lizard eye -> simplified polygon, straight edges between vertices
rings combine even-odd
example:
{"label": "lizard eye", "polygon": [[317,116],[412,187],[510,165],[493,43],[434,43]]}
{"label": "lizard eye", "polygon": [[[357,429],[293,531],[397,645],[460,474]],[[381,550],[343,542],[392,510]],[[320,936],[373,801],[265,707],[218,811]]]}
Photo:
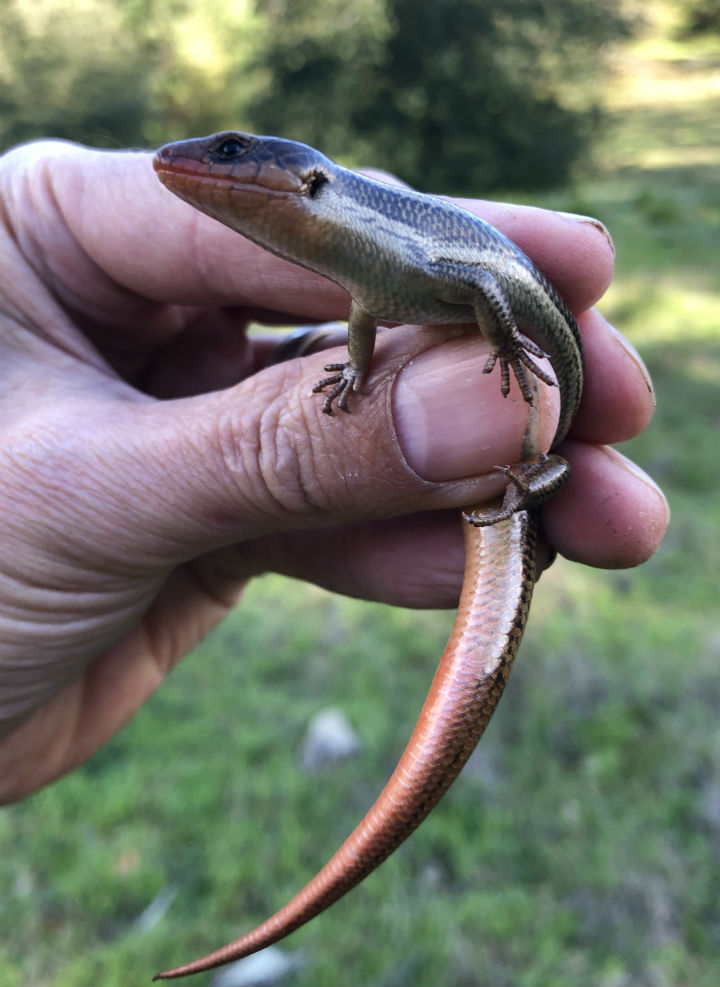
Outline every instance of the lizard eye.
{"label": "lizard eye", "polygon": [[247,150],[249,142],[243,141],[240,137],[232,136],[224,139],[213,151],[213,156],[216,160],[224,162],[229,162],[243,156]]}
{"label": "lizard eye", "polygon": [[316,198],[319,193],[329,180],[327,175],[321,171],[317,171],[308,176],[306,183],[309,197],[313,199]]}

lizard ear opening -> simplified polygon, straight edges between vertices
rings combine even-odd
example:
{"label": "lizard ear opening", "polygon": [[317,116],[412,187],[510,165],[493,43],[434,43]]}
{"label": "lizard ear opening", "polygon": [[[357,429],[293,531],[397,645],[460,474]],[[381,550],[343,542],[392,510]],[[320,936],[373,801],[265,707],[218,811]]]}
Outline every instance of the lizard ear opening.
{"label": "lizard ear opening", "polygon": [[327,175],[323,172],[318,170],[311,173],[306,181],[306,186],[309,197],[313,199],[317,197],[324,186],[328,183],[329,179]]}

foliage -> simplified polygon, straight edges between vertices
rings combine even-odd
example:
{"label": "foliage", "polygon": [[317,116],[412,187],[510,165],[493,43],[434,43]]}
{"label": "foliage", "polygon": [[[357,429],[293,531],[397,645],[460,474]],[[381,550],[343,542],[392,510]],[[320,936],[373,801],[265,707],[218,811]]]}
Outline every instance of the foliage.
{"label": "foliage", "polygon": [[0,6],[0,144],[4,146],[41,135],[79,139],[91,143],[131,143],[135,141],[145,113],[149,81],[144,70],[144,53],[122,29],[122,19],[116,6],[103,0],[82,0],[75,6],[53,1],[29,5],[17,0],[5,0]]}
{"label": "foliage", "polygon": [[683,4],[683,23],[679,32],[680,36],[687,38],[707,34],[720,34],[720,0],[691,0]]}
{"label": "foliage", "polygon": [[156,144],[172,137],[218,129],[240,119],[240,106],[250,90],[247,84],[240,99],[229,78],[254,42],[255,22],[244,5],[220,0],[208,0],[199,7],[189,0],[2,0],[0,7],[0,148],[35,137],[54,136],[101,146]]}
{"label": "foliage", "polygon": [[189,0],[4,0],[0,5],[0,148],[38,136],[59,136],[102,146],[155,144],[178,137],[236,127],[297,137],[347,161],[385,166],[420,188],[460,192],[516,187],[536,188],[563,181],[582,158],[599,126],[604,46],[626,30],[615,0],[505,0],[328,0],[208,0],[200,6]]}
{"label": "foliage", "polygon": [[513,0],[500,4],[489,0],[273,0],[272,28],[258,57],[267,70],[267,87],[248,107],[256,128],[286,134],[319,146],[331,155],[346,155],[390,169],[418,188],[466,193],[500,187],[539,188],[565,181],[601,119],[597,80],[603,65],[603,47],[627,29],[614,0],[589,4],[582,0]]}

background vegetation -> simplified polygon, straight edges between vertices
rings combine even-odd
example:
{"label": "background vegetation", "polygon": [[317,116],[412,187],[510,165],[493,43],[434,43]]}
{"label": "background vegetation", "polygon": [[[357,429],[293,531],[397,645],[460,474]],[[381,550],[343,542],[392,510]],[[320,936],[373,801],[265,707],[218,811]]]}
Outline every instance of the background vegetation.
{"label": "background vegetation", "polygon": [[256,131],[278,133],[320,145],[325,152],[392,169],[420,187],[470,193],[480,187],[540,187],[562,182],[585,153],[590,135],[602,116],[599,82],[608,43],[628,33],[632,19],[619,13],[619,0],[506,0],[500,5],[484,0],[210,0],[201,5],[189,0],[4,0],[0,4],[0,147],[38,135],[66,137],[104,146],[155,144],[173,138],[235,126]]}
{"label": "background vegetation", "polygon": [[[671,501],[674,523],[657,557],[636,572],[598,572],[560,563],[540,582],[531,624],[507,694],[477,753],[442,805],[403,848],[357,891],[282,946],[299,965],[282,983],[304,985],[715,985],[720,955],[720,700],[718,382],[720,375],[720,226],[717,3],[648,3],[619,10],[636,34],[608,53],[609,65],[578,98],[580,117],[602,95],[606,125],[576,158],[561,143],[557,157],[573,159],[564,187],[526,200],[600,216],[614,232],[619,274],[601,308],[637,344],[655,379],[658,409],[653,426],[626,450],[662,483]],[[0,815],[0,983],[145,984],[154,971],[216,946],[263,917],[296,891],[354,825],[391,770],[415,719],[452,617],[358,604],[276,578],[253,583],[241,609],[201,646],[122,734],[73,776]],[[105,143],[150,142],[238,123],[267,130],[250,106],[272,106],[272,81],[258,53],[272,49],[281,77],[291,59],[289,6],[156,1],[0,2],[0,124],[3,143],[47,132]],[[372,70],[404,5],[328,3],[293,6],[296,28],[314,59],[345,31],[344,62]],[[309,777],[299,770],[299,745],[313,713],[330,705],[342,708],[362,737],[358,758]],[[534,29],[520,16],[532,8],[540,20],[561,4],[528,3],[514,7],[531,53],[563,65],[573,48],[571,21],[561,21],[562,47],[553,49],[545,22]],[[328,140],[342,142],[333,97],[319,87],[292,132],[299,138],[328,122]],[[380,130],[359,128],[347,144],[375,163],[388,145]],[[402,75],[410,131],[423,124],[422,106],[413,124],[410,72]],[[469,160],[457,134],[443,146],[443,161]],[[576,110],[561,87],[551,90],[560,114]],[[355,10],[366,18],[355,35],[341,15]],[[451,123],[466,94],[442,104]],[[465,2],[474,18],[498,4]],[[425,66],[433,81],[443,69],[427,55]],[[426,99],[419,66],[416,97]],[[434,4],[457,15],[453,2]]]}

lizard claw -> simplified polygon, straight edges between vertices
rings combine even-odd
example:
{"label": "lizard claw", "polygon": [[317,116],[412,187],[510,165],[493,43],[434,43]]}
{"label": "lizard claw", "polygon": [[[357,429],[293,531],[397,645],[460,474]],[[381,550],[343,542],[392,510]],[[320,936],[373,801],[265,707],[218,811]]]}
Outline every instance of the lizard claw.
{"label": "lizard claw", "polygon": [[337,407],[345,413],[351,413],[348,404],[348,397],[350,392],[358,389],[361,381],[361,376],[358,372],[353,370],[349,362],[342,364],[328,364],[323,368],[329,372],[333,372],[332,376],[324,378],[318,381],[313,388],[313,393],[322,392],[327,386],[332,388],[326,396],[322,406],[322,411],[326,414],[332,416],[333,403],[338,396]]}
{"label": "lizard claw", "polygon": [[555,380],[538,365],[530,354],[542,358],[549,357],[539,346],[519,333],[515,333],[506,351],[493,351],[488,358],[483,369],[483,373],[490,373],[498,362],[500,366],[501,380],[501,394],[506,398],[510,389],[510,369],[511,367],[525,401],[529,404],[533,405],[533,393],[528,380],[527,370],[546,384],[550,386],[556,386]]}

